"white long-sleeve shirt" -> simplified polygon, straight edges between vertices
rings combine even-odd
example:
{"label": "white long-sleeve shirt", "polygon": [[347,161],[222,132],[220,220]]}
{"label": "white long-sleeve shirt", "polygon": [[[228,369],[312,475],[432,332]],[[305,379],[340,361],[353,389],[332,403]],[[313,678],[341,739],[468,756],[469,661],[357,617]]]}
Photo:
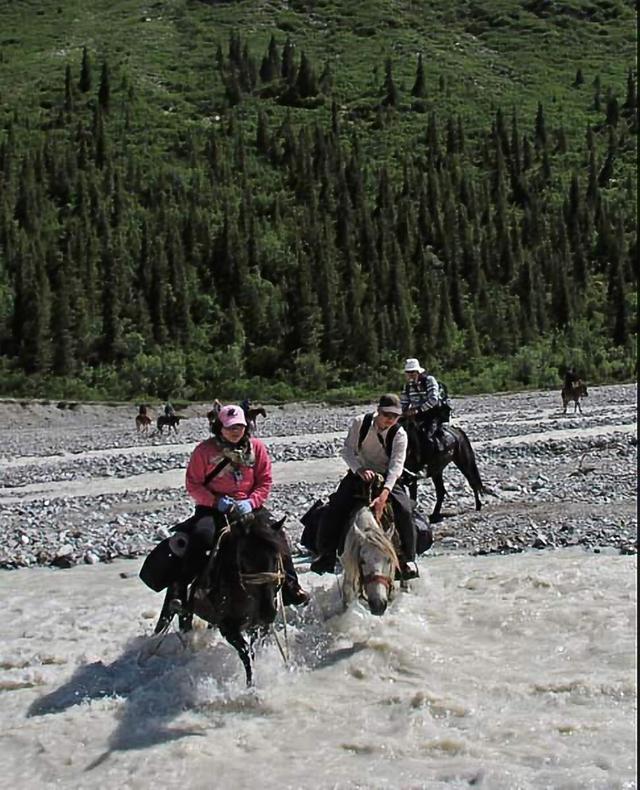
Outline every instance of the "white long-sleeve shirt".
{"label": "white long-sleeve shirt", "polygon": [[361,468],[370,469],[384,476],[384,487],[392,490],[404,469],[408,442],[408,438],[404,428],[399,427],[395,435],[391,450],[391,456],[388,457],[385,449],[388,430],[381,431],[376,427],[375,414],[370,427],[359,449],[358,444],[360,431],[364,418],[364,414],[353,419],[343,446],[341,455],[351,471],[355,473]]}

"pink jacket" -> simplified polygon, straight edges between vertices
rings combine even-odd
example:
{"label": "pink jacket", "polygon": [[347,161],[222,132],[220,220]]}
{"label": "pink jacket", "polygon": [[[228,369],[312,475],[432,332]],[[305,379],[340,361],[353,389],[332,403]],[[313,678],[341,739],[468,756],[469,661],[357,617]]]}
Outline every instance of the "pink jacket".
{"label": "pink jacket", "polygon": [[[204,483],[205,477],[213,470],[224,457],[215,439],[211,437],[197,445],[192,454],[186,470],[186,489],[196,504],[214,508],[221,496],[226,495],[238,500],[248,499],[254,509],[261,507],[268,498],[272,485],[272,465],[265,446],[259,439],[250,437],[256,464],[252,467],[236,467],[230,462],[205,487]],[[242,476],[237,480],[234,475],[235,470],[240,470]]]}

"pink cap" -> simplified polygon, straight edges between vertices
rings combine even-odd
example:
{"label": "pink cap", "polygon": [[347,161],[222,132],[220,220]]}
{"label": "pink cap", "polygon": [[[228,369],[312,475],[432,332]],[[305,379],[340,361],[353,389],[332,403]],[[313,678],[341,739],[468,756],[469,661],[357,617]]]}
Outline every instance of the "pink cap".
{"label": "pink cap", "polygon": [[236,425],[247,426],[245,415],[243,409],[236,405],[228,405],[221,408],[218,417],[223,427],[228,427]]}

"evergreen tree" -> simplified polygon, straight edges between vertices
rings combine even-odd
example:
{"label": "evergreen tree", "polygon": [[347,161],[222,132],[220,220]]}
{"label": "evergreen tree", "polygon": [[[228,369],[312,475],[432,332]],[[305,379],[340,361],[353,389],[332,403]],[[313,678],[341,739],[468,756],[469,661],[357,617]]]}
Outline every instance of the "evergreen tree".
{"label": "evergreen tree", "polygon": [[91,64],[88,52],[86,46],[83,49],[82,54],[81,71],[78,85],[79,89],[82,93],[87,93],[91,90],[92,84]]}
{"label": "evergreen tree", "polygon": [[546,150],[547,142],[547,138],[546,125],[543,107],[541,102],[539,102],[536,116],[534,134],[534,140],[537,149],[542,149]]}
{"label": "evergreen tree", "polygon": [[66,113],[72,113],[75,107],[74,92],[71,67],[68,63],[65,68],[65,89],[64,108]]}
{"label": "evergreen tree", "polygon": [[385,78],[383,86],[384,96],[381,104],[384,106],[396,108],[399,104],[399,94],[394,82],[392,64],[390,57],[385,60]]}
{"label": "evergreen tree", "polygon": [[417,98],[424,98],[426,95],[426,86],[422,53],[419,52],[414,83],[412,88],[411,95]]}
{"label": "evergreen tree", "polygon": [[610,95],[607,101],[606,108],[606,124],[614,128],[618,125],[620,113],[617,99],[614,95]]}
{"label": "evergreen tree", "polygon": [[100,85],[98,95],[98,100],[103,112],[108,113],[110,108],[110,94],[111,96],[109,69],[106,60],[102,66]]}
{"label": "evergreen tree", "polygon": [[295,48],[289,37],[287,39],[282,51],[281,72],[281,76],[287,83],[291,84],[295,81],[296,75],[296,70],[294,60],[294,54]]}
{"label": "evergreen tree", "polygon": [[318,82],[314,70],[303,50],[301,53],[300,63],[296,80],[295,85],[298,95],[302,98],[312,97],[318,94]]}

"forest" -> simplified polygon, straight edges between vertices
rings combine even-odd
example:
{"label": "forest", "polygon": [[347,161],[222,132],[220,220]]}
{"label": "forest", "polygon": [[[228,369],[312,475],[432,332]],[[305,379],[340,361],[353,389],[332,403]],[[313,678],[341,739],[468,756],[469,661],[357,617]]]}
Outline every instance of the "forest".
{"label": "forest", "polygon": [[0,396],[101,399],[249,397],[266,401],[317,396],[338,401],[401,385],[403,358],[417,356],[454,394],[559,385],[563,369],[572,364],[591,384],[629,380],[637,376],[637,178],[638,100],[634,4],[623,0],[371,2],[206,2],[175,0],[150,4],[13,1],[3,6],[0,39]]}

